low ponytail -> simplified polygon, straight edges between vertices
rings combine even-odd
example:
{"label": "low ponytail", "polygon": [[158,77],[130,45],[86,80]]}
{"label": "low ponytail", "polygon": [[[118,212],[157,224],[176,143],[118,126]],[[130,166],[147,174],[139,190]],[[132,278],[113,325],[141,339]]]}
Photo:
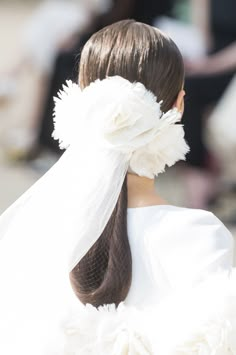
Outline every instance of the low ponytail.
{"label": "low ponytail", "polygon": [[[118,75],[132,82],[140,82],[157,97],[157,102],[163,101],[162,111],[166,112],[172,108],[183,86],[184,78],[184,66],[181,54],[173,41],[156,28],[130,20],[125,20],[113,24],[92,35],[85,45],[81,54],[79,70],[79,85],[82,90],[98,79],[102,79]],[[97,307],[101,305],[113,303],[117,305],[126,298],[131,284],[132,268],[132,258],[127,233],[127,186],[125,181],[118,202],[102,235],[70,274],[72,285],[79,299],[84,303],[89,303]]]}
{"label": "low ponytail", "polygon": [[85,304],[89,303],[96,307],[106,304],[116,303],[116,306],[126,298],[130,287],[132,274],[132,260],[127,231],[127,179],[125,179],[120,195],[114,210],[102,234],[96,242],[70,273],[70,278],[74,291],[81,302]]}

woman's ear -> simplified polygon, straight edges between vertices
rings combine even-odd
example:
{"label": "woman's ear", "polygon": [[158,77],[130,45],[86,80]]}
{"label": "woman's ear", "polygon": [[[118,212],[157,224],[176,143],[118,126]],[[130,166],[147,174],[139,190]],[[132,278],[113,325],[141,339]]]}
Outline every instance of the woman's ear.
{"label": "woman's ear", "polygon": [[174,107],[176,107],[180,113],[181,111],[182,115],[184,111],[184,101],[185,91],[182,89],[179,93],[175,102],[173,106]]}

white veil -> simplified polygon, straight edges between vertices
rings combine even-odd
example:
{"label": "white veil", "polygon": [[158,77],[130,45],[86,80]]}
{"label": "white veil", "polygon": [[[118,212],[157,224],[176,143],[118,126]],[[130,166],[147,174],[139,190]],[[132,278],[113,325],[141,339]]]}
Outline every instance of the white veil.
{"label": "white veil", "polygon": [[[63,354],[63,320],[71,308],[79,306],[79,302],[72,291],[69,279],[69,272],[81,259],[100,236],[107,223],[116,204],[126,174],[134,156],[133,170],[138,174],[137,151],[148,176],[156,175],[166,164],[170,166],[178,160],[183,159],[188,149],[183,137],[183,127],[175,124],[180,118],[180,114],[175,110],[163,115],[154,95],[146,90],[141,83],[132,84],[121,77],[112,77],[92,84],[81,92],[76,84],[68,83],[56,103],[54,137],[59,139],[62,147],[67,147],[66,151],[57,163],[31,188],[4,213],[0,219],[0,353],[5,355],[22,354],[26,355],[47,354]],[[155,158],[149,159],[161,141],[159,152],[155,151]],[[165,157],[160,153],[161,149],[165,149]]]}

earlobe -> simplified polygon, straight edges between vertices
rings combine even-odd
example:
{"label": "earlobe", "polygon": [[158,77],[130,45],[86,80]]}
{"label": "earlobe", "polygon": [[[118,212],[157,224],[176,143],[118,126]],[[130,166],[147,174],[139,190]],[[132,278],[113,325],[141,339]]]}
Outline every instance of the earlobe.
{"label": "earlobe", "polygon": [[176,107],[180,113],[181,111],[182,115],[184,111],[184,101],[185,91],[182,89],[179,93],[177,98],[173,106],[174,107]]}

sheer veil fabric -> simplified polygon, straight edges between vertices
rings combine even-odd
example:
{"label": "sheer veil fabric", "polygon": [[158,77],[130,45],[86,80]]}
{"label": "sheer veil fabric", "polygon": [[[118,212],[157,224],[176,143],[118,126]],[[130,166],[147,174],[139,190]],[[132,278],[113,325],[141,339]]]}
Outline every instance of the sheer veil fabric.
{"label": "sheer veil fabric", "polygon": [[[96,240],[104,228],[104,215],[109,216],[108,211],[113,211],[127,168],[127,162],[122,158],[122,163],[115,166],[104,174],[105,169],[102,150],[96,152],[97,164],[92,166],[89,159],[85,161],[83,153],[78,158],[78,152],[70,146],[59,162],[2,217],[1,224],[6,231],[4,237],[1,241],[0,256],[0,278],[1,282],[0,309],[0,350],[6,340],[9,353],[4,349],[4,354],[13,354],[19,345],[16,340],[25,343],[29,346],[28,353],[25,347],[25,354],[30,354],[36,345],[40,348],[42,344],[41,337],[50,335],[52,338],[51,330],[58,328],[59,320],[63,318],[71,291],[68,276],[75,263],[86,253]],[[117,157],[120,153],[115,152],[110,155],[109,159],[111,168],[117,161]],[[93,208],[100,200],[102,207],[99,218],[97,218],[97,208]],[[88,209],[82,199],[90,198]],[[90,231],[85,230],[87,223],[91,226]],[[91,158],[87,149],[85,158]],[[80,174],[82,165],[84,174]],[[79,193],[80,199],[74,199]],[[45,190],[45,182],[47,182],[47,190]],[[94,155],[94,151],[90,150],[91,155]],[[75,162],[79,163],[77,168]]]}
{"label": "sheer veil fabric", "polygon": [[[95,83],[81,92],[77,85],[69,83],[56,102],[54,135],[67,150],[56,164],[33,186],[3,214],[0,221],[0,353],[5,355],[22,354],[26,355],[49,354],[60,354],[60,350],[63,346],[62,321],[72,305],[79,304],[72,291],[69,279],[69,272],[81,259],[100,236],[108,221],[116,203],[131,160],[137,150],[142,158],[142,167],[145,166],[145,173],[153,176],[164,170],[165,165],[173,165],[178,159],[183,159],[188,149],[184,140],[183,127],[174,124],[180,120],[180,114],[175,110],[164,116],[154,96],[139,83],[132,84],[123,78],[113,77]],[[133,168],[139,170],[139,165],[134,163]],[[145,152],[149,152],[145,163]],[[165,156],[159,152],[165,149]],[[171,133],[168,139],[168,127]],[[159,143],[159,151],[155,150]]]}

